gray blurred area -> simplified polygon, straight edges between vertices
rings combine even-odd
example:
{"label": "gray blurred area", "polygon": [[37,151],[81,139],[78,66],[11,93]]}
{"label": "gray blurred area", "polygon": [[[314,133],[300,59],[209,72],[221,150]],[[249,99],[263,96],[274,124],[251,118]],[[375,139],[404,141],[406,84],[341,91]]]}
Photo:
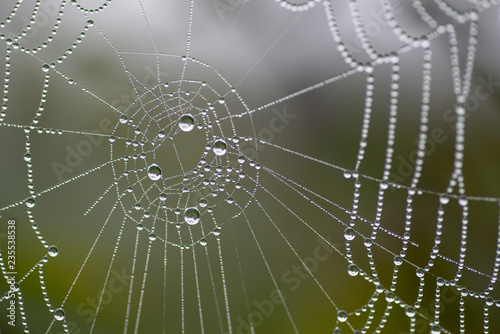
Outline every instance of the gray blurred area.
{"label": "gray blurred area", "polygon": [[[54,321],[41,291],[37,264],[47,252],[31,225],[24,201],[29,195],[25,126],[35,126],[29,133],[36,204],[32,211],[37,228],[49,245],[56,245],[60,252],[43,266],[46,289],[54,309],[64,302],[65,320],[71,333],[178,333],[209,333],[229,333],[228,317],[233,333],[251,333],[249,319],[254,321],[255,333],[332,333],[337,324],[346,334],[363,327],[372,308],[376,325],[381,322],[387,303],[382,293],[371,308],[366,307],[376,286],[361,276],[348,276],[344,233],[353,206],[354,180],[344,178],[344,170],[354,170],[361,135],[367,74],[359,72],[302,94],[293,94],[350,70],[332,37],[322,2],[307,11],[297,13],[284,9],[275,1],[212,0],[190,1],[114,0],[98,13],[84,13],[69,1],[59,17],[61,1],[42,1],[32,29],[18,44],[27,48],[37,47],[49,37],[58,17],[62,20],[49,45],[32,55],[14,49],[11,53],[7,112],[0,130],[0,207],[2,211],[0,236],[7,231],[3,222],[15,218],[18,278],[35,268],[20,284],[30,332],[64,333],[62,321]],[[466,268],[459,284],[473,291],[485,291],[496,260],[500,190],[500,94],[498,7],[480,12],[479,40],[467,109],[464,172],[466,194],[475,198],[469,201]],[[453,167],[456,122],[448,40],[444,35],[432,40],[432,78],[427,152],[418,188],[423,191],[414,198],[410,249],[399,273],[396,295],[411,305],[416,301],[420,281],[414,271],[428,262],[435,235],[439,193],[445,192]],[[408,193],[419,132],[422,86],[422,48],[413,48],[400,55],[400,82],[396,136],[390,181],[405,187],[389,187],[385,194],[381,225],[388,233],[379,230],[373,254],[382,286],[390,288],[394,265],[392,255],[401,252]],[[366,154],[358,172],[362,173],[358,215],[355,238],[351,243],[352,258],[364,272],[371,273],[362,236],[371,236],[387,145],[391,65],[374,66],[375,90]],[[211,151],[206,155],[212,174],[218,164],[240,168],[247,176],[239,180],[235,171],[224,185],[236,204],[228,204],[225,192],[214,198],[194,172],[206,148],[216,138],[225,137],[229,152],[218,161]],[[403,46],[386,23],[379,1],[358,0],[362,18],[375,49],[387,55]],[[456,263],[439,258],[425,278],[424,297],[416,332],[429,334],[437,276],[452,280],[457,270]],[[459,260],[462,209],[454,197],[446,208],[440,254],[454,261]],[[331,2],[345,44],[360,63],[370,61],[355,35],[348,1]],[[412,35],[419,36],[431,31],[407,1],[391,1],[400,25]],[[13,20],[1,29],[1,59],[5,59],[8,38],[20,34],[30,19],[36,1],[25,0]],[[440,324],[451,333],[459,332],[459,294],[455,287],[445,287]],[[482,332],[484,299],[467,296],[466,332]],[[394,305],[382,333],[408,333],[410,323],[402,308]],[[192,228],[180,223],[185,207],[198,206],[200,198],[207,198],[214,212],[200,208],[201,223]],[[52,63],[46,100],[37,124],[32,122],[40,105],[44,76],[42,65]],[[177,129],[177,118],[186,113],[194,114],[195,123],[204,126],[185,133]],[[154,162],[162,166],[162,184],[147,179],[147,166]],[[451,22],[433,1],[422,1],[438,22]],[[459,56],[464,59],[469,29],[458,27]],[[500,330],[496,306],[490,309],[490,334]],[[8,15],[16,1],[0,2],[0,19]],[[5,300],[0,303],[0,329],[12,330],[5,321]],[[455,1],[451,4],[462,11],[475,7],[473,1]],[[144,141],[145,160],[138,156],[142,146],[126,145],[126,139]],[[349,324],[336,322],[337,310],[349,312]],[[165,143],[153,149],[160,130],[167,132]],[[89,9],[101,5],[101,0],[76,2]],[[237,159],[244,147],[248,158],[241,168]],[[14,334],[24,329],[19,312]],[[70,48],[75,49],[60,64],[56,60]],[[164,190],[167,194],[164,210],[158,197]],[[7,291],[9,285],[0,278],[0,291]],[[129,123],[120,125],[119,116],[126,115]],[[309,262],[311,277],[300,264]],[[150,243],[149,231],[154,230],[157,239]],[[496,285],[490,296],[500,300]],[[6,239],[1,239],[2,256],[6,250]],[[86,36],[72,48],[82,31]],[[1,61],[0,72],[5,73],[6,63]],[[263,168],[250,166],[251,158]],[[90,18],[94,25],[84,28]],[[212,231],[220,226],[220,236]]]}

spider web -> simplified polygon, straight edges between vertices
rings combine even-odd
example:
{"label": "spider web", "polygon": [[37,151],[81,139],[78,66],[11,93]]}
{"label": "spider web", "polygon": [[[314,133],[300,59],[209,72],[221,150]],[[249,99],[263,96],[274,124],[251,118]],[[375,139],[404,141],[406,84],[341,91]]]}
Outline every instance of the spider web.
{"label": "spider web", "polygon": [[307,1],[262,2],[237,0],[192,1],[61,1],[21,0],[1,2],[1,30],[4,83],[0,127],[2,164],[0,208],[2,223],[0,257],[2,304],[1,329],[8,332],[59,333],[430,333],[498,332],[498,273],[500,266],[498,119],[497,41],[498,21],[497,1]]}

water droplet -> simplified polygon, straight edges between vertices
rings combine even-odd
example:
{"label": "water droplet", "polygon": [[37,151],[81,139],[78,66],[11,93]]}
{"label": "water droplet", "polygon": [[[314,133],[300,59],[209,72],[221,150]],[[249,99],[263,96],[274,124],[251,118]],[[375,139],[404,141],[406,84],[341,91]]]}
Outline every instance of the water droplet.
{"label": "water droplet", "polygon": [[151,180],[156,181],[162,178],[162,171],[160,167],[156,164],[153,164],[148,167],[148,176]]}
{"label": "water droplet", "polygon": [[55,246],[53,245],[48,248],[48,255],[51,255],[49,256],[54,257],[58,255],[58,248]]}
{"label": "water droplet", "polygon": [[187,132],[189,132],[194,129],[194,118],[189,114],[184,114],[186,115],[182,115],[179,120],[179,127],[182,131]]}
{"label": "water droplet", "polygon": [[207,206],[208,204],[207,200],[203,198],[204,199],[201,199],[199,203],[200,207],[204,207],[203,208]]}
{"label": "water droplet", "polygon": [[467,206],[468,204],[468,200],[465,196],[461,196],[458,201],[459,205],[463,207]]}
{"label": "water droplet", "polygon": [[391,302],[392,303],[395,299],[395,295],[394,293],[389,291],[389,292],[386,293],[385,298],[387,302]]}
{"label": "water droplet", "polygon": [[425,272],[422,268],[418,268],[416,271],[416,273],[417,277],[421,278],[424,277],[425,273]]}
{"label": "water droplet", "polygon": [[346,228],[344,232],[344,236],[346,240],[351,241],[355,238],[356,233],[353,228],[348,227],[350,228]]}
{"label": "water droplet", "polygon": [[50,68],[48,64],[44,64],[43,66],[42,64],[42,71],[44,72],[48,72]]}
{"label": "water droplet", "polygon": [[219,139],[215,141],[213,145],[213,150],[216,155],[221,156],[227,153],[227,146],[225,141],[221,139]]}
{"label": "water droplet", "polygon": [[430,333],[433,334],[440,334],[441,332],[441,327],[438,325],[433,325],[431,328],[431,329]]}
{"label": "water droplet", "polygon": [[64,320],[65,314],[64,310],[61,308],[59,308],[54,311],[54,316],[55,320],[61,321]]}
{"label": "water droplet", "polygon": [[413,318],[416,314],[416,309],[412,306],[407,306],[405,310],[406,315],[411,318],[412,316]]}
{"label": "water droplet", "polygon": [[196,225],[200,220],[200,212],[195,208],[189,208],[185,210],[184,215],[184,221],[189,225]]}
{"label": "water droplet", "polygon": [[398,266],[402,265],[403,261],[402,257],[400,256],[395,256],[394,259],[394,263],[397,267]]}
{"label": "water droplet", "polygon": [[221,229],[218,227],[217,227],[213,229],[213,233],[215,236],[219,236],[221,232]]}
{"label": "water droplet", "polygon": [[241,156],[240,155],[237,159],[237,161],[241,164],[243,164],[245,161],[245,157]]}
{"label": "water droplet", "polygon": [[167,197],[168,196],[164,193],[163,193],[159,195],[159,198],[161,201],[165,201]]}
{"label": "water droplet", "polygon": [[335,330],[334,328],[333,334],[342,334],[342,330],[338,328],[336,328]]}
{"label": "water droplet", "polygon": [[350,264],[347,269],[348,270],[348,274],[351,276],[356,276],[358,275],[360,270],[359,270],[358,266],[354,264]]}
{"label": "water droplet", "polygon": [[94,21],[92,20],[88,20],[87,22],[87,26],[92,27],[94,25]]}
{"label": "water droplet", "polygon": [[122,115],[119,117],[119,121],[122,125],[123,124],[127,123],[128,117],[126,115]]}
{"label": "water droplet", "polygon": [[441,195],[439,200],[442,205],[445,205],[449,203],[449,195],[447,194],[443,194]]}
{"label": "water droplet", "polygon": [[31,161],[31,154],[27,153],[24,155],[24,160],[27,162]]}
{"label": "water droplet", "polygon": [[136,211],[137,210],[140,210],[142,207],[140,203],[136,203],[134,207]]}
{"label": "water droplet", "polygon": [[225,103],[225,99],[222,97],[220,97],[218,101],[220,104],[224,104]]}
{"label": "water droplet", "polygon": [[365,248],[366,247],[371,247],[373,243],[373,240],[369,238],[366,238],[364,241]]}
{"label": "water droplet", "polygon": [[340,310],[337,314],[337,320],[340,322],[346,322],[348,318],[348,315],[346,311]]}
{"label": "water droplet", "polygon": [[203,238],[200,240],[200,245],[205,246],[207,245],[207,239]]}
{"label": "water droplet", "polygon": [[149,240],[152,241],[156,240],[156,235],[153,233],[152,232],[149,236]]}
{"label": "water droplet", "polygon": [[31,197],[29,198],[25,201],[27,207],[29,208],[33,208],[35,205],[35,199]]}
{"label": "water droplet", "polygon": [[487,297],[485,301],[487,306],[493,306],[494,303],[494,299],[491,297]]}
{"label": "water droplet", "polygon": [[165,138],[166,135],[164,131],[159,131],[158,136],[160,138]]}
{"label": "water droplet", "polygon": [[116,139],[114,136],[110,136],[109,139],[110,142],[113,143],[117,140]]}

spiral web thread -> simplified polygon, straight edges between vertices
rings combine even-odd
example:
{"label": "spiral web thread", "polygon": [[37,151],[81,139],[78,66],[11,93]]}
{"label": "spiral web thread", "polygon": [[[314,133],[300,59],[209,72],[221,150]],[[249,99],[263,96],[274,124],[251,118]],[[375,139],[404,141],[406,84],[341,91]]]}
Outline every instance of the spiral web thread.
{"label": "spiral web thread", "polygon": [[[233,83],[225,78],[223,62],[207,63],[196,55],[196,24],[204,8],[201,1],[192,0],[174,15],[188,16],[187,25],[183,26],[184,53],[178,54],[158,45],[159,27],[151,23],[156,1],[131,0],[145,28],[142,36],[149,44],[145,52],[127,51],[106,32],[100,14],[120,9],[121,3],[109,0],[92,9],[82,1],[59,1],[57,15],[45,40],[35,45],[27,36],[33,31],[43,1],[18,0],[0,26],[5,47],[5,74],[0,127],[23,135],[25,151],[15,151],[8,159],[22,160],[27,169],[28,198],[3,199],[0,209],[4,216],[22,207],[25,217],[16,217],[19,225],[28,225],[45,252],[33,246],[40,259],[26,265],[27,271],[19,272],[14,287],[19,319],[16,329],[26,332],[76,332],[69,323],[83,323],[84,331],[97,332],[106,327],[105,292],[120,261],[131,274],[122,304],[115,306],[120,322],[112,325],[115,332],[147,332],[150,325],[162,332],[201,333],[266,333],[266,324],[251,315],[255,274],[246,268],[245,253],[259,263],[259,277],[276,291],[276,322],[283,333],[310,333],[312,325],[287,295],[271,244],[280,243],[276,251],[300,264],[324,303],[321,332],[336,333],[429,332],[436,333],[495,332],[495,321],[491,314],[500,304],[495,297],[500,260],[500,229],[495,244],[493,267],[486,271],[465,263],[469,250],[477,245],[468,243],[470,220],[470,203],[497,206],[499,198],[466,195],[464,171],[466,127],[466,102],[471,90],[482,14],[496,9],[497,1],[470,1],[457,7],[443,0],[426,1],[412,0],[407,8],[426,28],[424,34],[410,34],[389,0],[375,1],[397,46],[381,54],[369,35],[363,11],[366,1],[283,1],[266,5],[297,13],[291,22],[240,79]],[[353,77],[364,77],[364,104],[356,159],[338,164],[288,147],[259,138],[255,117],[320,90],[332,89]],[[238,88],[294,24],[313,11],[323,13],[329,40],[346,66],[335,75],[255,107],[246,102],[247,91]],[[46,267],[69,252],[55,246],[65,235],[53,234],[46,240],[44,222],[37,217],[37,209],[55,193],[64,193],[66,188],[101,172],[107,173],[104,191],[85,206],[80,220],[90,219],[99,224],[71,276],[56,294],[57,284],[46,278]],[[455,121],[452,167],[445,190],[421,187],[432,117],[433,44],[447,42]],[[89,136],[102,141],[110,158],[79,174],[41,189],[37,184],[38,154],[32,143],[42,137],[64,138]],[[125,108],[118,108],[99,92],[86,86],[64,66],[80,48],[85,48],[88,34],[98,38],[112,54],[137,98]],[[413,52],[421,61],[418,124],[414,170],[408,183],[395,182],[390,175],[394,172],[400,110],[402,57]],[[51,110],[44,107],[55,81],[60,81],[95,101],[113,120],[111,135],[72,128],[41,126]],[[341,265],[332,268],[357,284],[368,283],[372,295],[354,297],[356,308],[349,309],[330,287],[336,283],[309,267],[298,238],[291,237],[276,211],[286,214],[288,223],[303,226],[304,238],[326,243]],[[351,206],[341,205],[324,193],[283,174],[247,149],[261,146],[324,172],[323,179],[341,177],[350,187]],[[390,73],[387,131],[381,174],[363,172],[366,152],[370,147],[370,131],[377,111],[374,106],[378,70]],[[16,110],[9,97],[17,92],[10,66],[19,59],[33,59],[43,77],[36,110]],[[67,305],[82,297],[74,291],[85,281],[84,274],[101,255],[106,263],[95,281],[102,288],[92,320],[84,324]],[[412,236],[418,229],[415,202],[424,195],[436,203],[435,225],[424,248]],[[453,227],[459,239],[459,253],[450,258],[439,246],[447,236],[447,214],[452,203],[459,214]],[[81,18],[73,23],[79,34],[61,54],[56,41],[68,15]],[[385,223],[391,191],[404,198],[403,219],[398,221],[398,228]],[[156,76],[154,85],[146,85],[133,73],[133,61],[152,62]],[[362,52],[354,52],[342,33],[339,12],[348,16]],[[447,287],[458,295],[450,326],[442,294]],[[375,184],[375,211],[368,214],[362,208],[365,187]],[[225,7],[235,11],[232,24],[236,25],[247,10],[260,6],[256,1],[240,2],[237,7]],[[196,163],[186,163],[182,141],[192,142],[200,148]],[[482,289],[469,289],[463,273],[489,281]],[[6,248],[0,251],[0,266],[6,283],[9,278]],[[274,192],[277,186],[297,197],[301,207]],[[341,232],[341,244],[328,239],[328,225]],[[425,253],[425,263],[406,255],[416,249]],[[99,248],[112,230],[114,240],[104,253]],[[161,170],[159,180],[148,175],[156,162]],[[20,30],[17,19],[21,11],[30,17]],[[322,218],[320,223],[302,210],[304,206]],[[405,270],[418,279],[408,284],[402,274]],[[458,33],[467,29],[466,45],[459,43]],[[454,274],[440,270],[441,262],[453,266]],[[10,115],[22,113],[26,122],[11,121]],[[166,82],[160,74],[173,68],[175,73]],[[238,243],[242,230],[251,249]],[[422,303],[432,301],[432,313],[422,310]],[[28,281],[35,282],[43,297],[32,291]],[[248,320],[248,329],[241,327],[238,316]],[[91,216],[103,205],[106,215]],[[182,116],[186,122],[187,132],[178,126]],[[153,312],[155,325],[143,318]],[[260,231],[275,232],[273,241]],[[29,299],[33,306],[22,298],[28,293],[37,296]],[[7,306],[10,299],[7,293],[0,304]],[[481,223],[498,226],[498,219]],[[165,159],[176,165],[167,169]],[[18,254],[19,266],[26,261]],[[176,311],[172,318],[170,304]],[[228,29],[226,39],[234,30]]]}

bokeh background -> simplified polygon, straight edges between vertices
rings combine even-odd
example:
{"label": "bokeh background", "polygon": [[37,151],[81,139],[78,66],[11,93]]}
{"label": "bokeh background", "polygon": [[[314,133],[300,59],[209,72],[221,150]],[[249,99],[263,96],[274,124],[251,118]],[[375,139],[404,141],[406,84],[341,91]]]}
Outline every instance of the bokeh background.
{"label": "bokeh background", "polygon": [[[53,63],[44,110],[36,126],[54,130],[55,134],[30,131],[34,187],[38,195],[32,216],[48,244],[58,246],[59,254],[44,265],[46,290],[55,309],[63,303],[69,333],[89,333],[94,311],[108,274],[115,286],[107,286],[93,331],[97,333],[121,333],[130,306],[129,332],[150,333],[200,333],[199,303],[207,333],[229,332],[223,291],[226,287],[233,333],[248,333],[242,324],[253,311],[261,313],[255,333],[295,333],[290,318],[300,333],[331,333],[337,325],[337,308],[349,312],[349,323],[361,330],[368,314],[352,314],[367,304],[375,289],[365,278],[348,276],[346,259],[328,247],[327,256],[311,268],[315,279],[292,272],[304,259],[313,257],[321,242],[309,226],[331,242],[341,253],[346,253],[343,231],[351,219],[344,209],[352,209],[354,180],[344,178],[344,169],[353,170],[358,152],[364,106],[366,73],[358,73],[236,119],[236,135],[254,137],[339,167],[321,165],[303,156],[265,145],[254,158],[261,166],[258,187],[248,179],[257,172],[246,164],[248,190],[256,188],[253,203],[248,196],[237,197],[244,209],[229,206],[218,197],[214,218],[222,227],[219,241],[210,233],[206,247],[196,244],[181,254],[180,248],[156,240],[150,245],[146,229],[138,233],[135,221],[124,216],[114,188],[100,198],[126,167],[109,163],[112,156],[109,139],[122,111],[130,114],[137,104],[134,87],[152,88],[159,82],[171,82],[171,89],[182,76],[189,29],[190,5],[189,1],[111,1],[104,10],[94,13],[83,12],[69,2],[59,17],[60,1],[42,1],[31,31],[18,43],[30,49],[44,42],[60,16],[61,23],[50,45],[31,55],[15,50],[11,52],[7,112],[0,130],[0,166],[1,250],[5,261],[7,220],[16,219],[17,266],[18,278],[36,266],[20,285],[30,332],[63,333],[63,322],[56,322],[45,303],[36,265],[47,253],[32,227],[23,202],[29,196],[24,127],[32,124],[41,99],[44,74],[41,65]],[[208,0],[193,2],[189,54],[209,67],[187,60],[186,78],[205,81],[217,91],[226,93],[233,86],[250,111],[349,70],[332,39],[324,7],[320,4],[299,14],[282,8],[278,2]],[[466,266],[460,285],[477,292],[485,291],[496,259],[500,189],[500,143],[498,7],[481,11],[479,40],[467,112],[464,171],[469,208]],[[434,241],[439,194],[445,191],[453,168],[454,138],[453,92],[448,38],[442,36],[431,41],[433,57],[429,131],[438,130],[441,140],[430,144],[419,187],[423,192],[414,199],[411,239],[414,243],[400,271],[396,294],[409,304],[416,300],[419,282],[414,269],[425,265]],[[414,48],[400,56],[401,73],[395,150],[391,178],[396,183],[408,187],[413,173],[411,159],[418,138],[422,80],[422,49]],[[360,168],[362,182],[359,215],[373,223],[385,155],[389,113],[390,65],[376,65],[374,103],[365,159]],[[406,189],[390,187],[384,201],[382,226],[396,235],[379,232],[373,252],[382,285],[390,287],[394,255],[400,251],[404,232]],[[201,129],[192,133],[175,135],[179,156],[166,149],[157,156],[166,173],[178,174],[179,163],[193,169],[203,150],[205,135]],[[401,46],[384,19],[379,2],[359,0],[362,19],[377,50],[387,54]],[[440,255],[458,261],[461,229],[459,202],[454,197],[447,206]],[[436,277],[454,278],[457,264],[438,258],[427,277],[421,311],[432,320]],[[360,62],[369,60],[356,38],[347,2],[334,2],[333,7],[345,43]],[[459,331],[459,294],[452,286],[443,291],[441,326],[453,334]],[[7,39],[23,31],[37,2],[25,0],[13,20],[2,27],[1,58],[6,55]],[[410,3],[392,1],[401,25],[417,37],[429,31]],[[466,297],[466,332],[482,333],[484,298]],[[408,333],[409,320],[400,307],[395,306],[382,333]],[[353,257],[361,269],[370,271],[362,238],[358,235],[352,243]],[[78,37],[89,19],[95,21],[73,52],[60,65],[56,61]],[[19,312],[15,329],[5,323],[5,299],[0,306],[2,331],[15,333],[23,331]],[[290,316],[280,302],[264,313],[259,307],[275,299],[276,284],[284,296]],[[68,166],[68,153],[85,145],[90,142],[90,153]],[[243,104],[229,94],[225,104],[232,115],[246,112]],[[451,22],[432,1],[423,1],[431,14],[441,22]],[[462,60],[468,36],[467,27],[458,25],[458,36]],[[158,233],[170,232],[169,242],[178,243],[175,226],[163,223]],[[382,294],[376,304],[375,324],[381,320],[386,303]],[[500,329],[496,307],[490,309],[491,334]],[[0,16],[6,18],[16,3],[10,0],[0,3]],[[371,233],[371,226],[359,219],[355,230],[366,236]],[[415,332],[430,333],[430,323],[419,320]],[[461,10],[475,7],[470,1],[454,1],[452,5]],[[80,1],[85,8],[98,7],[101,1]],[[144,272],[148,272],[141,306],[139,300]],[[114,155],[128,154],[123,145],[115,145]],[[128,278],[135,262],[135,274],[132,292]],[[289,181],[283,182],[265,168],[283,174]],[[123,205],[129,210],[135,203],[124,196]],[[82,177],[74,178],[102,164],[107,165]],[[280,130],[271,130],[278,117],[282,123]],[[0,280],[0,292],[9,289],[4,279]],[[353,331],[344,323],[338,325],[346,334]],[[158,111],[147,107],[137,117]],[[294,181],[307,189],[297,193]],[[225,285],[219,267],[223,260]],[[141,323],[135,329],[139,306]],[[81,132],[106,135],[88,137]],[[181,267],[185,286],[181,292]],[[70,168],[61,172],[58,163]],[[491,297],[500,299],[496,288]],[[157,62],[156,51],[164,56]],[[223,118],[225,109],[216,109]],[[0,71],[8,69],[4,60]],[[145,93],[144,102],[153,99]]]}

